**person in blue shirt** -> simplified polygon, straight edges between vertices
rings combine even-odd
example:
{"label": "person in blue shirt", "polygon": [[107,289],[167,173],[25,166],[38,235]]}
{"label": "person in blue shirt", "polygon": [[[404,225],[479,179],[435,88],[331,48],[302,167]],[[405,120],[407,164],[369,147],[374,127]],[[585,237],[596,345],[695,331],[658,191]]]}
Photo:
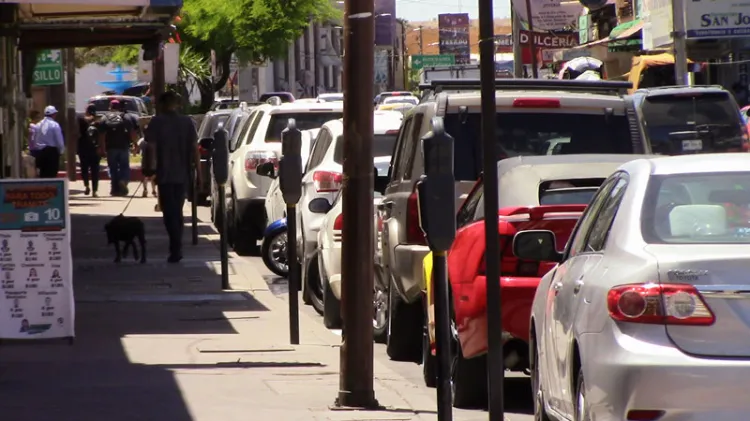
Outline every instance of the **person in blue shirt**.
{"label": "person in blue shirt", "polygon": [[65,149],[64,137],[59,123],[55,120],[58,113],[57,109],[53,105],[48,105],[44,111],[45,118],[38,124],[34,138],[35,147],[37,151],[36,162],[40,178],[56,178],[59,170],[60,158]]}

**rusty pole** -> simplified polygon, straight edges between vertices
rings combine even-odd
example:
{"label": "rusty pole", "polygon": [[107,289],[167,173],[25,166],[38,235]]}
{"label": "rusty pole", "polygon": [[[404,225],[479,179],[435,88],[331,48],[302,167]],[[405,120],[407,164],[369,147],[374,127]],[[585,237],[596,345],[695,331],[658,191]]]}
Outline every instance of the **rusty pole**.
{"label": "rusty pole", "polygon": [[374,28],[374,3],[370,0],[346,0],[345,7],[344,40],[344,144],[343,225],[341,314],[343,323],[343,341],[340,353],[340,384],[336,405],[347,407],[374,408],[378,406],[373,387],[373,326],[372,321],[374,269],[374,234],[370,223],[369,229],[362,229],[362,221],[372,221],[374,213],[373,204],[374,172],[373,155]]}

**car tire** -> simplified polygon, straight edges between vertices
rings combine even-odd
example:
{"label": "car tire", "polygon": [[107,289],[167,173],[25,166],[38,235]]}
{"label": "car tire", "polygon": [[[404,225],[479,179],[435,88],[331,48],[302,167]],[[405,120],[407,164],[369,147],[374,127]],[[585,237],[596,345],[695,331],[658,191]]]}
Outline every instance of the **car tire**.
{"label": "car tire", "polygon": [[[377,278],[374,280],[373,303],[373,339],[375,343],[387,344],[388,326],[388,322],[389,294],[388,289],[383,290],[384,288],[380,285],[388,285],[380,279],[385,276],[384,273],[383,268],[375,264],[374,275]],[[375,319],[377,315],[375,310],[379,304],[385,306],[385,320],[383,324],[379,326]]]}
{"label": "car tire", "polygon": [[327,278],[323,272],[323,267],[320,255],[318,255],[317,260],[318,260],[319,278],[323,284],[323,322],[325,327],[329,329],[342,329],[341,306],[340,300],[334,295]]}
{"label": "car tire", "polygon": [[539,356],[538,349],[535,338],[532,337],[531,343],[529,345],[533,353],[532,359],[531,374],[532,396],[534,400],[534,421],[552,421],[546,411],[545,403],[543,393],[541,386],[541,372],[539,366]]}
{"label": "car tire", "polygon": [[454,354],[451,371],[451,387],[453,407],[463,409],[476,409],[485,407],[487,402],[487,376],[486,355],[468,359],[463,356],[461,349],[460,344],[456,343],[457,346]]}
{"label": "car tire", "polygon": [[590,417],[588,413],[586,394],[585,381],[584,377],[583,368],[579,368],[577,379],[575,409],[576,411],[574,419],[576,421],[590,421]]}
{"label": "car tire", "polygon": [[437,387],[437,361],[436,356],[432,355],[431,350],[428,331],[427,328],[424,329],[422,343],[422,366],[423,378],[426,386],[432,388]]}
{"label": "car tire", "polygon": [[310,305],[314,308],[317,313],[322,316],[324,315],[324,302],[323,289],[321,283],[318,267],[317,253],[313,258],[306,262],[303,266],[307,266],[304,272],[303,282],[305,282],[305,293],[308,297]]}
{"label": "car tire", "polygon": [[261,254],[263,262],[267,268],[277,275],[284,278],[288,278],[288,266],[289,264],[288,257],[286,261],[287,265],[287,270],[283,270],[279,265],[274,254],[276,251],[274,247],[277,239],[281,236],[286,236],[288,231],[284,228],[278,228],[263,239],[261,247]]}
{"label": "car tire", "polygon": [[388,355],[392,360],[418,363],[421,358],[422,326],[423,314],[421,302],[411,304],[404,301],[397,291],[391,275],[390,280],[389,289],[388,328],[386,350]]}

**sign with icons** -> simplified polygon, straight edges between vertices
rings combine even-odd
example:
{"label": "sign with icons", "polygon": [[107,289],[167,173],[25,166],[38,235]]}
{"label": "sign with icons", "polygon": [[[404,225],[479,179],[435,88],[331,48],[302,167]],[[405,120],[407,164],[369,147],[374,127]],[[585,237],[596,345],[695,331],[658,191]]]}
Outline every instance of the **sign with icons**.
{"label": "sign with icons", "polygon": [[72,278],[72,257],[70,253],[70,221],[67,196],[68,192],[67,180],[32,179],[16,180],[0,180],[0,339],[42,339],[74,337],[74,302]]}

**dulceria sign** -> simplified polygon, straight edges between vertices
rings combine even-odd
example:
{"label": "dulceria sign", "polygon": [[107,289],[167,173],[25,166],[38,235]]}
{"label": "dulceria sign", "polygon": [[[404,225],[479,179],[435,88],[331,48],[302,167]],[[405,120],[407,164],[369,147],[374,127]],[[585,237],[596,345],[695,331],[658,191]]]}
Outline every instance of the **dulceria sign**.
{"label": "dulceria sign", "polygon": [[559,49],[575,47],[579,45],[577,33],[560,33],[532,32],[521,30],[520,33],[520,45],[528,45],[531,39],[533,39],[534,46],[547,49]]}

